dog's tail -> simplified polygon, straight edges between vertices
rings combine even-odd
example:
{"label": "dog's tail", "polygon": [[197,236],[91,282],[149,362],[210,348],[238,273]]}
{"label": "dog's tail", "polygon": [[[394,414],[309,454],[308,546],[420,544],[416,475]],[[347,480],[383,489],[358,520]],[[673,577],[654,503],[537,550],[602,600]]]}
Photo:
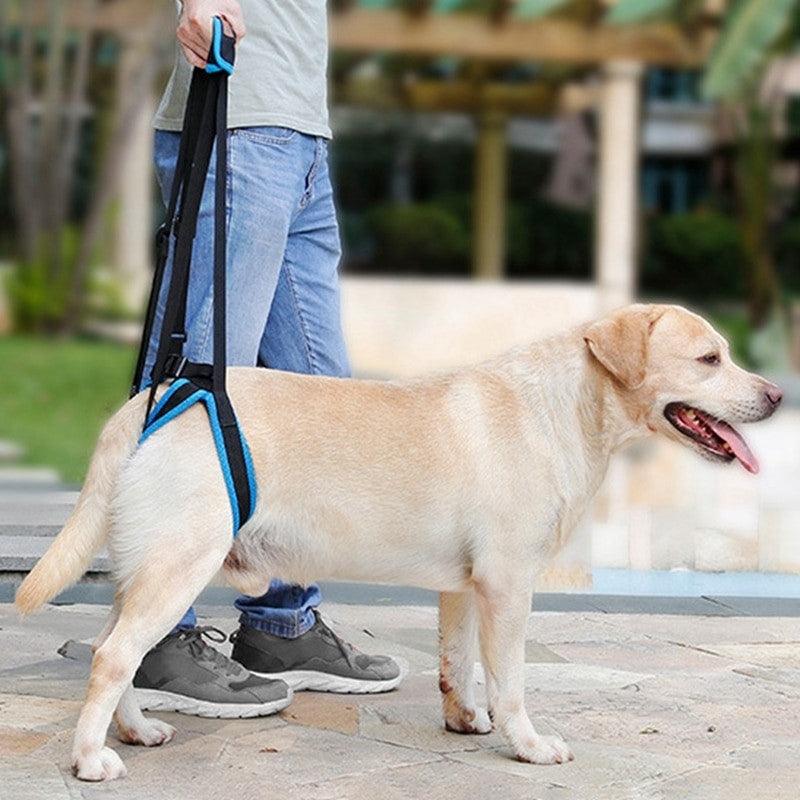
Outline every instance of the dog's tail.
{"label": "dog's tail", "polygon": [[48,549],[16,591],[15,603],[21,614],[31,614],[81,577],[89,566],[93,557],[103,547],[108,534],[111,502],[118,478],[126,461],[135,450],[143,421],[145,396],[141,394],[129,402],[106,424],[92,458],[84,485],[75,507],[65,525]]}

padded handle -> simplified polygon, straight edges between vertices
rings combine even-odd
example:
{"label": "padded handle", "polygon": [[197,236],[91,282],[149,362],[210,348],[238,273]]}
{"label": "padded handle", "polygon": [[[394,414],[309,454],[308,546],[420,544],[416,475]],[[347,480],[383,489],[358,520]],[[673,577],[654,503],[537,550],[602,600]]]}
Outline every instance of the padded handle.
{"label": "padded handle", "polygon": [[223,71],[229,74],[233,73],[235,57],[235,38],[228,36],[224,33],[221,17],[214,17],[212,21],[212,42],[205,69],[207,73],[211,74]]}

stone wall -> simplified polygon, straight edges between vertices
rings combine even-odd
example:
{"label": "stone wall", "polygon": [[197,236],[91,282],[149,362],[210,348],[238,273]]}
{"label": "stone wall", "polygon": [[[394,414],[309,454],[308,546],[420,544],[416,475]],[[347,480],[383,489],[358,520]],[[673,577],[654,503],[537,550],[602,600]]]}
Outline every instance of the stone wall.
{"label": "stone wall", "polygon": [[[722,466],[706,462],[692,450],[664,440],[645,441],[614,460],[591,513],[568,546],[540,582],[540,588],[588,588],[592,567],[674,570],[800,572],[800,409],[784,408],[769,422],[747,426],[745,433],[763,467],[758,477],[747,473],[737,464]],[[549,283],[523,284],[429,280],[346,278],[343,282],[343,320],[356,373],[381,377],[418,375],[472,363],[526,341],[553,333],[597,316],[602,305],[597,287],[590,284]]]}

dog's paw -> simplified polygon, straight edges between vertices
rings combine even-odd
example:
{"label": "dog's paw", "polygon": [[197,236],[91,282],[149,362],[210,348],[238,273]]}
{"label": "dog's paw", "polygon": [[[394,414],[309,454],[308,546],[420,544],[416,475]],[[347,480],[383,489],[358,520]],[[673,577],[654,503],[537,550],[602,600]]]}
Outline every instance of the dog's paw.
{"label": "dog's paw", "polygon": [[167,743],[174,737],[176,730],[173,726],[156,719],[147,719],[144,724],[136,727],[127,727],[117,723],[117,731],[119,740],[129,745],[142,745],[148,747],[160,746]]}
{"label": "dog's paw", "polygon": [[485,734],[490,733],[493,729],[493,725],[488,713],[485,709],[479,708],[473,709],[460,709],[459,713],[455,716],[451,715],[445,718],[445,727],[447,731],[462,734]]}
{"label": "dog's paw", "polygon": [[517,748],[515,753],[517,760],[530,763],[544,765],[565,763],[574,759],[574,756],[567,744],[558,736],[537,736],[537,737]]}
{"label": "dog's paw", "polygon": [[74,758],[73,763],[73,771],[77,778],[81,780],[94,782],[112,780],[125,777],[127,773],[126,769],[119,755],[112,749],[104,746],[101,750],[87,755],[81,755]]}

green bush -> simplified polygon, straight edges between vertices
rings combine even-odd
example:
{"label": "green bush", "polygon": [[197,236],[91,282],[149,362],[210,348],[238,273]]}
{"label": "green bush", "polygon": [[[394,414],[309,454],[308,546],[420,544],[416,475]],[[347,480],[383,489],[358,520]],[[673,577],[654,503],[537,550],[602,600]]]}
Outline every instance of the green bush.
{"label": "green bush", "polygon": [[416,203],[418,204],[382,206],[368,213],[367,220],[373,242],[372,266],[379,271],[400,274],[450,274],[462,272],[469,261],[469,236],[462,223],[454,213],[434,203]]}
{"label": "green bush", "polygon": [[[509,277],[522,279],[551,278],[590,280],[592,271],[593,223],[590,212],[563,207],[542,199],[532,199],[524,201],[510,201],[507,208],[506,236],[507,272]],[[470,238],[472,234],[472,196],[465,194],[449,194],[436,198],[436,203],[450,211],[461,221]]]}
{"label": "green bush", "polygon": [[747,258],[741,244],[738,228],[734,220],[716,212],[699,211],[654,218],[649,223],[642,263],[641,287],[645,293],[656,293],[702,301],[744,298]]}
{"label": "green bush", "polygon": [[507,269],[509,277],[522,278],[553,278],[573,280],[590,280],[592,272],[593,224],[590,212],[567,208],[542,199],[537,199],[522,203],[512,203],[508,209],[507,232]]}
{"label": "green bush", "polygon": [[776,265],[781,283],[784,289],[793,294],[800,294],[800,220],[795,220],[784,225],[779,232],[775,246]]}
{"label": "green bush", "polygon": [[73,226],[68,225],[63,228],[58,244],[62,263],[70,267],[55,272],[51,269],[44,253],[35,262],[15,264],[7,278],[6,286],[14,329],[23,332],[52,330],[62,320],[66,306],[72,273],[78,247],[78,230]]}

